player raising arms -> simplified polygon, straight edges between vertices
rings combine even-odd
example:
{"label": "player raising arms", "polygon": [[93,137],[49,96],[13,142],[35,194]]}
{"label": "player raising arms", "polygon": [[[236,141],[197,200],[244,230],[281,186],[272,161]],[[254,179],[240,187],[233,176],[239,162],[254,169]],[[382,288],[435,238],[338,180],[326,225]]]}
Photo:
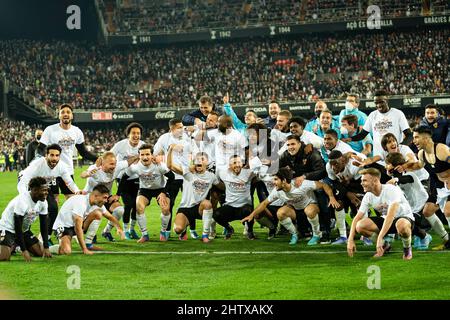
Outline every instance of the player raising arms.
{"label": "player raising arms", "polygon": [[[141,231],[142,235],[138,242],[139,243],[149,242],[149,237],[147,227],[147,220],[145,214],[145,209],[150,203],[152,198],[156,198],[157,202],[161,209],[161,222],[160,241],[167,241],[169,236],[168,226],[170,219],[170,200],[166,193],[166,184],[167,180],[165,175],[170,171],[164,163],[155,164],[156,160],[153,154],[153,150],[150,145],[144,144],[139,149],[139,162],[130,166],[122,178],[125,182],[130,175],[137,175],[139,178],[139,192],[136,200],[137,216],[137,221]],[[123,186],[122,181],[119,185],[119,192],[121,192]]]}
{"label": "player raising arms", "polygon": [[[64,163],[68,168],[73,180],[74,171],[73,162],[74,149],[76,148],[81,156],[86,159],[95,162],[97,158],[97,156],[87,151],[84,142],[84,135],[80,129],[72,124],[73,118],[73,107],[69,104],[63,104],[59,106],[59,118],[60,122],[56,124],[48,126],[44,131],[40,140],[40,143],[38,147],[39,153],[44,156],[46,146],[53,144],[58,144],[62,150],[60,158],[62,163]],[[62,179],[58,177],[57,182],[62,192],[66,197],[73,194],[73,191],[69,189]]]}
{"label": "player raising arms", "polygon": [[207,199],[208,193],[212,186],[220,183],[215,174],[207,171],[208,161],[208,155],[204,152],[200,152],[195,155],[193,168],[185,166],[181,167],[173,162],[173,151],[182,152],[183,145],[171,145],[168,152],[167,163],[168,168],[177,174],[182,175],[184,179],[182,197],[180,205],[178,209],[174,224],[174,230],[182,241],[187,239],[186,229],[188,225],[192,225],[195,219],[202,219],[203,223],[203,231],[201,239],[205,243],[209,242],[209,238],[210,226],[212,221],[213,211],[211,202]]}
{"label": "player raising arms", "polygon": [[52,257],[46,240],[42,246],[37,239],[30,230],[32,224],[39,215],[40,225],[40,230],[44,240],[47,235],[47,213],[48,207],[46,199],[48,195],[48,187],[46,179],[42,177],[33,177],[28,184],[29,191],[22,192],[9,202],[0,219],[0,261],[6,261],[10,260],[11,253],[15,245],[19,246],[26,262],[31,261],[30,253],[35,256],[46,257]]}

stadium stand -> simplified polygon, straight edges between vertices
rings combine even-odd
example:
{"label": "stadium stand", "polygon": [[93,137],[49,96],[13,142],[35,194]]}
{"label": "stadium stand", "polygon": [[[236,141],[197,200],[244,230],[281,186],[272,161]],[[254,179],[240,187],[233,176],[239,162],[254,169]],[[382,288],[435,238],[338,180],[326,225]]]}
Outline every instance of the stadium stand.
{"label": "stadium stand", "polygon": [[56,41],[46,43],[28,40],[13,40],[0,42],[0,73],[25,91],[52,108],[62,103],[72,103],[77,110],[108,109],[131,110],[139,108],[195,107],[200,96],[208,93],[218,104],[227,91],[233,98],[233,103],[266,103],[271,100],[284,101],[305,101],[338,98],[345,92],[359,92],[361,97],[371,99],[375,89],[385,88],[393,95],[412,95],[445,93],[450,86],[449,69],[449,60],[444,58],[450,55],[450,29],[430,30],[365,34],[311,35],[296,39],[260,39],[230,42],[141,48],[113,48],[87,43],[75,43]]}
{"label": "stadium stand", "polygon": [[102,0],[101,5],[104,19],[110,34],[153,34],[198,31],[210,28],[226,28],[261,26],[269,24],[282,25],[312,23],[331,21],[343,21],[358,18],[366,18],[368,14],[365,9],[372,4],[380,6],[384,18],[408,17],[441,13],[450,8],[448,2],[442,0],[425,2],[419,0],[397,1],[386,1],[328,0],[324,1],[310,0],[297,1],[287,0],[260,0],[256,1],[240,0],[199,0],[195,1],[167,0],[163,1],[137,0],[125,0],[116,5],[116,1],[108,0]]}

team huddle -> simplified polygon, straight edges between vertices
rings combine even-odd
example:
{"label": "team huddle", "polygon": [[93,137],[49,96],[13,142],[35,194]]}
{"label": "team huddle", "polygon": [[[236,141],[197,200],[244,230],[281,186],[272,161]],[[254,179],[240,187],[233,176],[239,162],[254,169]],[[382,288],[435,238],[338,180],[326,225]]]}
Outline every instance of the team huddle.
{"label": "team huddle", "polygon": [[[322,100],[316,103],[315,110],[316,116],[308,122],[273,103],[269,104],[269,116],[261,120],[252,109],[247,111],[243,122],[237,117],[226,94],[222,110],[215,110],[211,97],[205,96],[199,100],[199,109],[179,119],[169,120],[169,132],[161,135],[153,147],[140,139],[145,128],[135,121],[126,127],[127,138],[116,143],[112,149],[99,156],[86,151],[83,132],[72,124],[73,112],[71,104],[64,104],[59,107],[59,123],[47,127],[42,134],[35,159],[18,175],[18,194],[3,211],[0,222],[0,261],[9,259],[18,250],[28,262],[32,256],[50,257],[54,254],[71,254],[74,236],[85,255],[102,249],[95,244],[102,218],[109,220],[100,235],[114,243],[113,228],[121,239],[134,239],[140,244],[150,241],[145,211],[148,206],[159,206],[161,224],[159,241],[168,241],[172,229],[180,240],[187,240],[189,236],[206,244],[216,238],[216,224],[223,227],[225,240],[231,238],[235,232],[230,223],[237,220],[244,225],[244,236],[251,241],[256,239],[253,229],[255,221],[268,229],[268,239],[289,234],[289,245],[296,245],[301,238],[306,239],[308,247],[324,244],[346,245],[349,256],[353,256],[356,250],[355,240],[358,233],[364,245],[375,245],[377,258],[390,252],[392,239],[397,235],[403,245],[403,259],[412,260],[412,249],[427,250],[433,240],[441,251],[450,249],[450,239],[443,223],[450,223],[450,153],[448,145],[448,128],[435,105],[426,106],[423,123],[412,131],[402,111],[389,107],[387,93],[379,90],[374,97],[375,109],[369,116],[358,110],[359,96],[348,93],[344,111],[334,117]],[[75,147],[83,158],[94,162],[80,176],[87,181],[81,190],[74,181],[73,157]],[[40,234],[37,238],[29,228],[40,217]],[[196,220],[202,220],[201,236],[196,230]],[[60,192],[67,198],[61,206],[57,203]],[[339,237],[331,241],[330,235],[336,227]],[[174,204],[181,191],[181,200],[177,209]],[[431,239],[429,228],[441,239]],[[255,190],[260,204],[254,205]]]}

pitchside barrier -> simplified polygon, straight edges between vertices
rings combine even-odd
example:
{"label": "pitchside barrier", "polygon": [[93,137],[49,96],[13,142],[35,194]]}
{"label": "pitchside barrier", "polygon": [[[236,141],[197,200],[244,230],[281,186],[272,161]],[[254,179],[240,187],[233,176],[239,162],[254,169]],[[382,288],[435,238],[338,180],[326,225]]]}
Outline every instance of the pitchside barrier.
{"label": "pitchside barrier", "polygon": [[[154,122],[156,127],[160,127],[161,123],[166,126],[168,121],[173,118],[181,118],[188,113],[198,109],[198,106],[187,108],[156,109],[151,108],[141,109],[134,109],[131,111],[116,111],[112,110],[104,111],[94,111],[74,110],[74,119],[75,123],[125,122],[139,121]],[[450,109],[450,95],[441,95],[437,96],[418,96],[390,97],[388,106],[402,110],[407,114],[423,114],[425,106],[429,104],[435,104],[449,113]],[[291,111],[292,114],[309,118],[314,114],[314,110],[315,102],[300,102],[298,103],[280,103],[281,109]],[[238,116],[243,117],[248,110],[252,110],[256,112],[258,116],[264,117],[268,115],[268,104],[249,104],[245,105],[233,105],[233,108]],[[345,100],[331,100],[326,102],[328,107],[335,115],[339,115],[340,111],[345,108]],[[364,99],[360,101],[360,110],[368,114],[376,108],[373,100]]]}

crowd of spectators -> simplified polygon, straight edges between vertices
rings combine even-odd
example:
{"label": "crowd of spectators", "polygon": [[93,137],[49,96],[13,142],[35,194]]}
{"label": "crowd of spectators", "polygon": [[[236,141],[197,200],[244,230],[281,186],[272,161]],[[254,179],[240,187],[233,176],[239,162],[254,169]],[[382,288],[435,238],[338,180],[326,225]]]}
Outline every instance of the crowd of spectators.
{"label": "crowd of spectators", "polygon": [[[46,129],[42,126],[3,118],[0,113],[0,172],[17,170],[19,171],[25,168],[25,152],[27,144],[34,140],[34,134],[37,129]],[[100,129],[92,129],[82,128],[85,139],[85,143],[88,149],[96,154],[100,154],[111,149],[114,144],[120,140],[126,138],[124,130],[127,124],[116,128]],[[167,131],[163,129],[146,129],[142,138],[146,142],[153,145],[155,144],[159,136]]]}
{"label": "crowd of spectators", "polygon": [[72,103],[76,109],[109,109],[132,110],[139,108],[184,107],[195,107],[200,96],[207,94],[220,103],[224,94],[229,91],[233,103],[266,103],[272,99],[280,102],[307,101],[338,98],[345,92],[358,92],[362,98],[371,98],[375,89],[385,89],[393,95],[428,95],[446,93],[450,87],[450,29],[368,34],[305,35],[300,38],[266,39],[152,47],[109,47],[97,45],[56,41],[48,42],[25,40],[0,41],[0,75],[4,74],[13,83],[48,106],[53,108],[62,103]]}
{"label": "crowd of spectators", "polygon": [[100,6],[110,34],[130,34],[173,33],[196,31],[212,28],[243,28],[253,26],[302,24],[307,23],[335,21],[342,21],[367,18],[372,12],[367,13],[367,8],[371,5],[378,5],[383,18],[392,18],[439,14],[449,9],[449,1],[441,0],[422,1],[418,0],[381,0],[377,1],[365,0],[309,0],[305,1],[283,0],[167,0],[160,1],[146,0],[124,0],[117,2],[113,0],[101,0]]}

